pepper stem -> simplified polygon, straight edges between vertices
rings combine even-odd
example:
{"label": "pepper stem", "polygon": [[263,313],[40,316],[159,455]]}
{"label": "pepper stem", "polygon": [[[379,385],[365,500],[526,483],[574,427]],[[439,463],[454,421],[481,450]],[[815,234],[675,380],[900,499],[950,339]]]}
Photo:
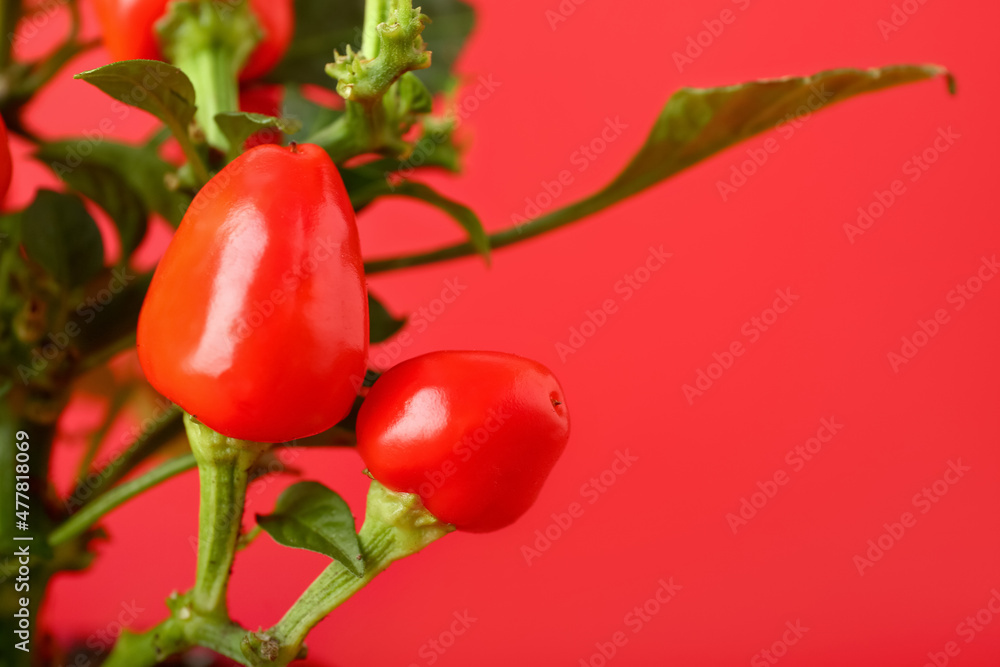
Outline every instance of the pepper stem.
{"label": "pepper stem", "polygon": [[228,618],[226,594],[230,572],[235,556],[237,541],[239,536],[250,469],[259,457],[271,445],[239,440],[220,435],[186,413],[184,419],[191,447],[198,465],[201,491],[197,556],[196,581],[192,593],[193,609],[199,614]]}
{"label": "pepper stem", "polygon": [[[308,632],[328,614],[365,586],[393,562],[417,552],[434,541],[455,530],[453,525],[441,522],[426,510],[417,495],[390,491],[377,482],[372,482],[369,489],[365,522],[358,536],[365,565],[364,576],[358,577],[337,561],[328,566],[306,590],[276,625],[261,636],[279,648],[281,657],[287,659],[298,653]],[[251,646],[253,651],[259,651],[259,647]]]}
{"label": "pepper stem", "polygon": [[238,76],[262,36],[261,30],[245,0],[230,0],[224,3],[211,0],[187,0],[170,3],[168,12],[156,26],[164,52],[190,79],[194,88],[197,107],[196,118],[209,144],[225,152],[229,150],[229,142],[215,121],[216,115],[225,112],[238,111]]}

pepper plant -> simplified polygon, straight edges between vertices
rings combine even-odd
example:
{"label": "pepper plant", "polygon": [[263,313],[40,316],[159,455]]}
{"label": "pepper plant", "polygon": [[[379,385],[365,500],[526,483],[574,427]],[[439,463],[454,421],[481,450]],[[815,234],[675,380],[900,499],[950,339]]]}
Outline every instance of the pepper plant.
{"label": "pepper plant", "polygon": [[[611,182],[590,196],[513,225],[484,224],[474,211],[420,181],[426,170],[461,171],[461,151],[454,138],[456,93],[462,82],[450,68],[473,24],[472,9],[458,0],[428,0],[419,8],[409,0],[93,0],[110,62],[74,77],[112,97],[117,109],[132,107],[156,117],[162,126],[141,144],[83,138],[52,140],[35,134],[24,111],[37,92],[55,78],[71,75],[73,57],[100,44],[80,37],[80,0],[65,0],[69,34],[49,53],[33,62],[15,59],[19,23],[47,6],[2,0],[0,24],[13,39],[0,42],[0,196],[6,193],[12,171],[6,129],[33,144],[32,156],[61,179],[60,191],[39,190],[28,207],[0,216],[0,637],[0,662],[11,667],[67,663],[67,656],[35,622],[48,585],[61,572],[88,568],[104,515],[171,477],[197,468],[202,487],[195,586],[169,595],[160,623],[146,632],[124,632],[110,654],[93,656],[117,667],[152,665],[203,646],[244,665],[286,665],[305,655],[308,630],[388,566],[455,530],[487,531],[508,525],[528,510],[569,439],[569,416],[562,388],[545,367],[509,353],[444,351],[407,361],[379,376],[365,367],[368,346],[388,341],[406,326],[366,288],[365,276],[477,254],[489,263],[495,251],[582,220],[779,123],[861,94],[948,74],[936,65],[898,65],[866,70],[848,69],[706,89],[682,88],[668,97],[645,142]],[[227,590],[231,564],[261,531],[282,545],[324,553],[331,563],[290,609],[276,611],[269,629],[242,628],[228,613]],[[251,532],[241,533],[246,486],[294,447],[358,446],[371,480],[363,527],[357,532],[350,508],[333,490],[308,479],[289,486]],[[354,216],[383,196],[421,200],[461,227],[467,241],[388,257],[362,257]],[[87,438],[73,489],[60,494],[51,481],[49,463],[59,424],[72,396],[102,397],[103,419]],[[155,272],[138,270],[133,259],[154,215],[179,229]],[[143,427],[106,461],[98,458],[112,424],[138,412]],[[110,262],[97,225],[83,202],[98,206],[114,225],[121,253]],[[449,467],[446,483],[429,486],[423,481]],[[145,538],[115,548],[148,549]],[[137,346],[144,377],[131,364]]]}

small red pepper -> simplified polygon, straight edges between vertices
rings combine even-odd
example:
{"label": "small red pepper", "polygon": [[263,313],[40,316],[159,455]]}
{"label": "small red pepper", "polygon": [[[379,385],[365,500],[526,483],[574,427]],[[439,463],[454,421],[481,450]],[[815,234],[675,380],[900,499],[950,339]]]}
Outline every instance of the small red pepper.
{"label": "small red pepper", "polygon": [[[101,25],[104,44],[114,60],[147,59],[162,60],[162,56],[155,36],[154,25],[166,12],[168,0],[94,0],[97,16]],[[264,34],[242,71],[240,79],[244,81],[261,77],[277,65],[287,50],[294,32],[293,0],[249,0],[250,7],[257,19]]]}
{"label": "small red pepper", "polygon": [[351,378],[364,376],[368,342],[367,294],[355,216],[339,173],[324,149],[309,144],[287,147],[265,144],[246,151],[211,179],[193,200],[154,275],[139,318],[137,337],[139,360],[152,387],[222,435],[258,442],[283,442],[315,434],[333,426],[348,413],[357,394]]}
{"label": "small red pepper", "polygon": [[550,370],[534,361],[501,352],[442,351],[419,356],[391,368],[376,381],[362,405],[357,422],[358,450],[372,477],[393,491],[419,494],[426,508],[438,519],[465,531],[480,532],[492,531],[511,524],[530,508],[568,440],[569,420],[562,389]]}

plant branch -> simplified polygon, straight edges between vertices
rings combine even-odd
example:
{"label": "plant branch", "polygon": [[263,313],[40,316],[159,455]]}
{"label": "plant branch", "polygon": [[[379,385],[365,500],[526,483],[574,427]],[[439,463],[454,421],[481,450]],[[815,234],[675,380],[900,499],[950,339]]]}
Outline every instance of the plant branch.
{"label": "plant branch", "polygon": [[181,473],[194,468],[196,464],[193,454],[186,454],[167,461],[142,476],[113,488],[64,522],[49,535],[48,542],[53,547],[68,541],[82,534],[92,527],[96,522],[116,508],[138,495]]}

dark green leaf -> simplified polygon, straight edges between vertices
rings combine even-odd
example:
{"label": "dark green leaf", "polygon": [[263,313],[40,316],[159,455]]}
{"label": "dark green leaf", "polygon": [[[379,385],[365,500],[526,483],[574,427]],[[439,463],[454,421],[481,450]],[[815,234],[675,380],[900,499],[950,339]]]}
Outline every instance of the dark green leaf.
{"label": "dark green leaf", "polygon": [[239,112],[225,112],[215,116],[215,121],[232,146],[239,148],[254,133],[267,129],[275,129],[290,135],[294,134],[302,129],[302,124],[299,120],[279,118],[257,113]]}
{"label": "dark green leaf", "polygon": [[104,249],[99,229],[82,202],[78,197],[59,193],[49,190],[39,190],[35,199],[23,213],[21,238],[28,257],[46,269],[58,282],[69,288],[80,286],[104,268]]}
{"label": "dark green leaf", "polygon": [[148,212],[141,198],[115,170],[89,161],[63,174],[63,179],[70,187],[91,200],[103,209],[113,221],[118,231],[122,249],[122,259],[126,260],[141,242],[146,233]]}
{"label": "dark green leaf", "polygon": [[[311,0],[295,0],[296,25],[293,40],[281,63],[267,77],[274,82],[311,83],[335,90],[337,82],[324,73],[325,65],[333,60],[334,49],[344,53],[348,44],[356,51],[360,49],[364,10],[364,0],[348,0],[338,3],[334,9],[330,4]],[[431,17],[431,22],[424,30],[423,37],[433,54],[431,67],[416,74],[433,93],[442,90],[450,75],[452,67],[474,24],[474,12],[470,5],[456,0],[421,0],[420,5],[423,13]]]}
{"label": "dark green leaf", "polygon": [[368,299],[370,326],[370,342],[373,344],[382,342],[390,338],[406,325],[406,319],[399,319],[395,317],[386,309],[384,305],[369,292]]}
{"label": "dark green leaf", "polygon": [[86,81],[121,102],[151,113],[175,131],[186,131],[194,116],[195,110],[195,92],[191,82],[181,70],[164,62],[152,60],[129,60],[112,63],[92,70],[77,74],[74,78]]}
{"label": "dark green leaf", "polygon": [[356,532],[354,519],[348,505],[338,494],[318,482],[306,481],[289,486],[279,497],[273,513],[269,515],[257,515],[257,522],[275,541],[282,545],[321,553],[338,561],[359,578],[364,575],[364,565]]}
{"label": "dark green leaf", "polygon": [[102,167],[115,173],[140,199],[147,210],[156,212],[176,226],[180,221],[191,199],[182,192],[169,189],[166,184],[167,177],[174,171],[173,167],[162,160],[153,147],[137,147],[110,141],[64,140],[41,145],[35,155],[37,159],[47,164],[59,178],[74,186],[74,172],[82,167]]}

